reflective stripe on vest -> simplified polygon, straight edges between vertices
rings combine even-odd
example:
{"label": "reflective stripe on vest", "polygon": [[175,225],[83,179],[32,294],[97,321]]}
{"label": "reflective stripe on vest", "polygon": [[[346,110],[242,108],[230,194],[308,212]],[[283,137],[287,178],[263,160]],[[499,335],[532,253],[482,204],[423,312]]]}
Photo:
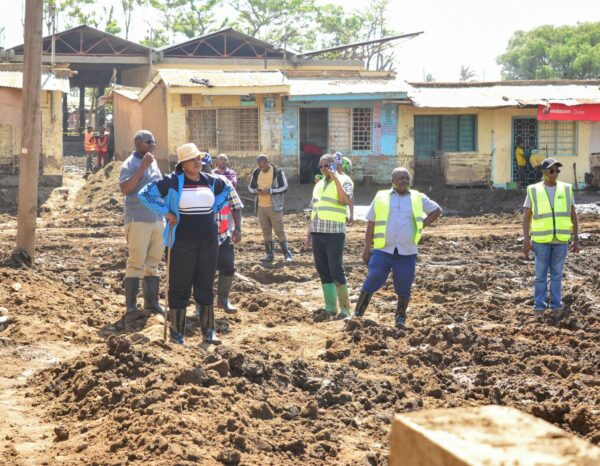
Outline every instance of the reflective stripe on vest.
{"label": "reflective stripe on vest", "polygon": [[[321,179],[315,186],[313,190],[313,205],[311,215],[311,219],[317,218],[321,220],[333,221],[340,223],[346,223],[348,215],[347,207],[339,202],[337,190],[335,182],[332,181],[325,187],[325,179]],[[349,179],[347,176],[339,174],[338,177],[342,185]]]}
{"label": "reflective stripe on vest", "polygon": [[531,203],[532,216],[531,225],[531,237],[534,242],[541,243],[548,243],[552,241],[555,235],[557,240],[566,242],[570,239],[572,232],[571,207],[573,203],[572,196],[572,188],[570,184],[561,182],[557,182],[554,197],[554,207],[552,209],[548,195],[543,182],[528,186],[528,192]]}
{"label": "reflective stripe on vest", "polygon": [[[390,210],[390,201],[392,190],[382,190],[377,193],[374,200],[375,226],[373,240],[373,247],[376,249],[381,249],[385,247],[386,243],[386,236],[387,226]],[[414,245],[417,245],[421,239],[425,214],[423,210],[423,203],[421,195],[418,191],[411,189],[410,194],[411,205],[415,229],[415,234],[413,238]]]}
{"label": "reflective stripe on vest", "polygon": [[228,204],[219,212],[220,220],[221,218],[219,225],[219,234],[223,234],[224,233],[228,230],[229,226],[229,215],[231,210],[229,204]]}
{"label": "reflective stripe on vest", "polygon": [[96,151],[95,136],[93,133],[85,133],[84,136],[84,148],[86,152]]}

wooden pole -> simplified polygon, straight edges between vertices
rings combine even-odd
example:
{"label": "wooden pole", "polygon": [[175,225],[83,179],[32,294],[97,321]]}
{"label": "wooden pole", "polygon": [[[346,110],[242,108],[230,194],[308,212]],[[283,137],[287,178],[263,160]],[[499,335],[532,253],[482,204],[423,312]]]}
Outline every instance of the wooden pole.
{"label": "wooden pole", "polygon": [[21,152],[19,160],[18,220],[17,227],[17,241],[16,252],[21,254],[30,259],[34,258],[39,170],[39,164],[41,148],[41,122],[40,103],[42,59],[42,27],[43,0],[27,0],[26,6],[24,42],[24,62],[23,75]]}

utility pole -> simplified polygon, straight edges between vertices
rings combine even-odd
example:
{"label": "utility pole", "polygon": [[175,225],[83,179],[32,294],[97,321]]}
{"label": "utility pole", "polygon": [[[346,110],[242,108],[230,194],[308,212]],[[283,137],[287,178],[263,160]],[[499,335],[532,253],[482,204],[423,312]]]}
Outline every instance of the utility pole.
{"label": "utility pole", "polygon": [[40,105],[42,54],[43,0],[26,0],[26,6],[24,36],[24,56],[22,102],[22,118],[21,151],[19,162],[18,219],[16,253],[23,255],[29,260],[33,259],[35,250],[35,232],[36,226],[39,168],[39,164],[41,148],[41,120]]}

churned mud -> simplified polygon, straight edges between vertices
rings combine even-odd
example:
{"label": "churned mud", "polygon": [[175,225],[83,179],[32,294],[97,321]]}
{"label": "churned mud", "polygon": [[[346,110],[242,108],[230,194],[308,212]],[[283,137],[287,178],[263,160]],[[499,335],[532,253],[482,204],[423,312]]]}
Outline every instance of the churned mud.
{"label": "churned mud", "polygon": [[[0,327],[0,464],[387,464],[389,426],[394,413],[428,408],[492,404],[515,406],[596,444],[600,443],[600,219],[593,209],[582,215],[582,253],[568,258],[565,271],[563,315],[532,315],[533,261],[520,255],[520,217],[518,212],[445,218],[427,231],[421,247],[406,331],[393,328],[395,297],[391,282],[375,296],[363,320],[346,322],[326,319],[319,310],[322,299],[310,252],[301,249],[307,222],[306,213],[287,215],[286,223],[295,262],[285,266],[280,252],[273,266],[261,266],[262,242],[256,219],[246,218],[243,243],[237,248],[237,277],[231,297],[240,310],[233,315],[216,310],[222,347],[203,347],[198,322],[189,305],[186,346],[162,342],[162,322],[152,315],[123,330],[119,322],[124,305],[122,290],[126,252],[122,225],[117,162],[84,181],[78,173],[69,174],[64,187],[54,193],[41,208],[36,259],[29,269],[10,256],[16,232],[16,218],[3,213],[0,237],[0,306],[6,321]],[[364,222],[351,225],[346,250],[346,265],[353,302],[367,270],[360,260]],[[475,191],[465,190],[460,196],[473,196]]]}

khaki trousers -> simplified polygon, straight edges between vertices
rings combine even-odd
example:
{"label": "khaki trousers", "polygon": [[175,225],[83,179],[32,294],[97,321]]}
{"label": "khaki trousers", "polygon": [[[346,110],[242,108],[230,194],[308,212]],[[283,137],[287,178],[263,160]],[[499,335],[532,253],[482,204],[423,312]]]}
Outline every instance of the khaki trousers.
{"label": "khaki trousers", "polygon": [[283,218],[283,211],[275,212],[272,207],[258,207],[258,219],[260,227],[262,231],[264,241],[272,241],[273,239],[272,231],[274,230],[278,241],[279,242],[287,241],[284,229]]}
{"label": "khaki trousers", "polygon": [[158,266],[162,258],[164,248],[163,239],[164,223],[162,220],[153,222],[130,222],[125,225],[125,234],[129,252],[128,256],[125,277],[132,277],[141,278],[145,276],[158,276]]}

